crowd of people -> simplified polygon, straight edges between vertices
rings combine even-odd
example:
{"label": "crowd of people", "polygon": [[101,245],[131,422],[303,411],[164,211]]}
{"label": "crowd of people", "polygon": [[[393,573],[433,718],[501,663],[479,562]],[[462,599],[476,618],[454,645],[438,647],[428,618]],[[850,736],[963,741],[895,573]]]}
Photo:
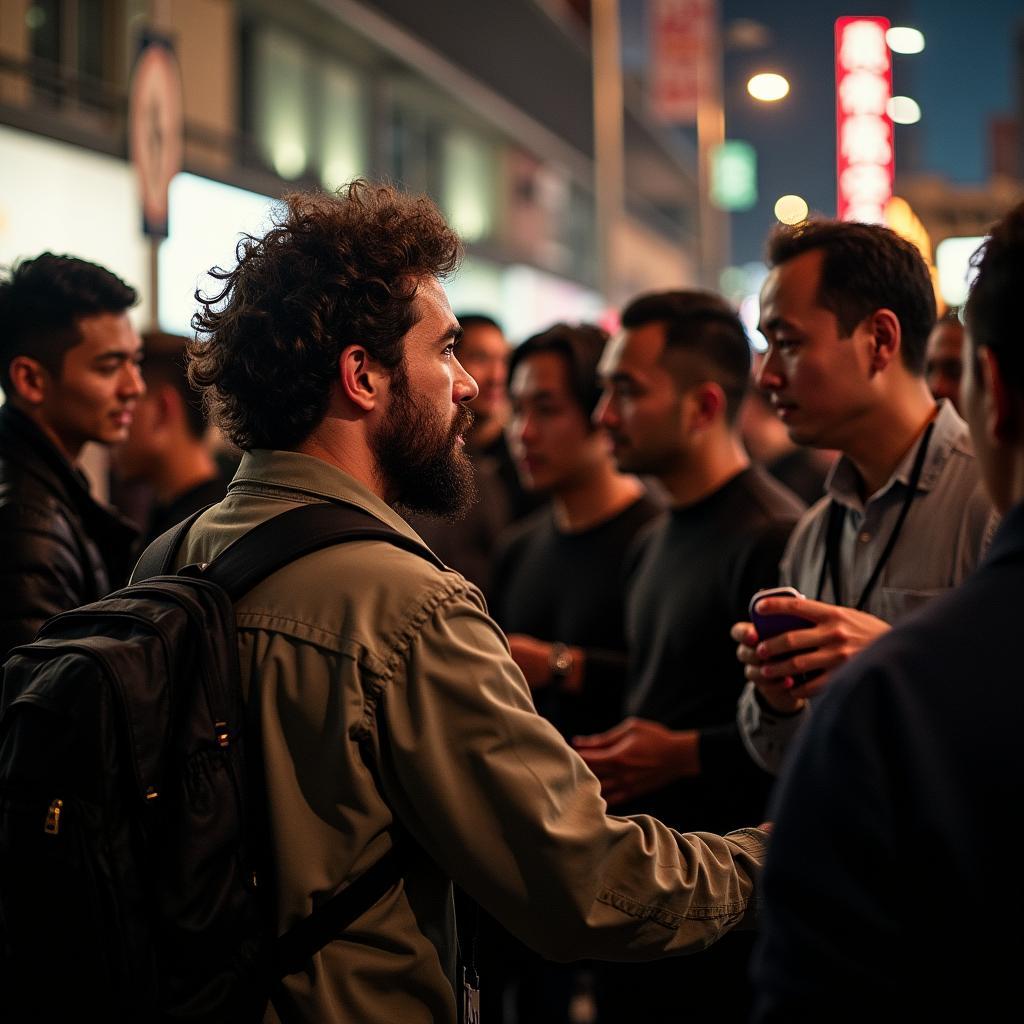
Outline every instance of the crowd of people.
{"label": "crowd of people", "polygon": [[[1024,205],[992,228],[965,311],[938,317],[930,272],[916,247],[883,226],[817,220],[774,232],[759,312],[768,351],[755,359],[739,316],[720,295],[696,289],[641,294],[626,304],[613,335],[595,325],[558,323],[513,347],[490,315],[453,315],[441,283],[457,267],[461,244],[429,200],[359,181],[338,193],[287,196],[270,231],[244,240],[217,296],[201,299],[194,340],[137,334],[128,316],[136,291],[98,265],[48,253],[18,263],[0,284],[0,539],[0,656],[32,640],[43,620],[125,585],[140,550],[174,524],[209,505],[187,532],[176,564],[206,563],[258,524],[304,502],[353,504],[408,539],[424,538],[449,569],[380,539],[329,547],[280,570],[236,604],[242,686],[259,719],[279,929],[284,931],[397,847],[406,866],[387,894],[286,978],[269,1014],[302,1021],[471,1021],[479,1004],[486,1022],[667,1021],[698,1013],[729,1021],[860,1020],[884,1007],[921,1016],[963,1010],[975,1020],[1010,997],[1021,940],[1012,920],[1024,901],[1003,841],[1024,789],[1010,734],[1024,709],[1008,665],[1024,534],[1024,366],[1012,303],[1024,276]],[[114,508],[95,499],[76,463],[87,441],[109,447]],[[748,610],[755,593],[783,586],[757,609],[781,628],[761,636]]]}

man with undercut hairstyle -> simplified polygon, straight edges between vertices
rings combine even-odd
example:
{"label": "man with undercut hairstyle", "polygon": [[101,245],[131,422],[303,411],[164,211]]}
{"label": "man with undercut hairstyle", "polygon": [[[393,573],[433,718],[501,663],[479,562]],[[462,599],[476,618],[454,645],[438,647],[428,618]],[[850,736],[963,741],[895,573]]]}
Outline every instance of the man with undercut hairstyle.
{"label": "man with undercut hairstyle", "polygon": [[[602,781],[603,792],[614,810],[655,814],[678,828],[720,831],[762,819],[770,778],[750,761],[738,734],[734,707],[744,684],[728,631],[755,591],[776,583],[778,562],[787,537],[804,506],[762,468],[751,465],[739,437],[738,413],[750,379],[750,348],[741,321],[722,299],[710,293],[681,291],[643,295],[622,312],[622,333],[609,342],[599,367],[605,388],[594,420],[609,431],[620,471],[654,476],[668,495],[668,518],[650,533],[634,571],[626,603],[629,662],[624,705],[625,721],[601,735],[577,739],[577,749]],[[670,1020],[684,1001],[687,1013],[718,1012],[725,1019],[742,1019],[746,1006],[747,945],[728,939],[699,962],[602,970],[602,1020],[623,1020],[631,1013],[648,1020]]]}
{"label": "man with undercut hairstyle", "polygon": [[754,828],[727,837],[682,835],[649,817],[608,817],[598,782],[550,724],[535,713],[525,681],[476,587],[415,548],[420,540],[396,508],[455,515],[467,505],[472,475],[463,445],[476,386],[455,355],[460,330],[440,281],[458,265],[460,243],[431,201],[358,180],[338,193],[289,195],[266,235],[242,239],[235,268],[213,272],[224,285],[197,316],[200,338],[191,346],[190,378],[205,390],[221,428],[245,453],[225,498],[190,526],[179,563],[208,563],[236,539],[277,514],[311,503],[353,506],[406,544],[370,538],[328,547],[294,561],[259,584],[236,603],[241,680],[259,720],[278,925],[282,932],[369,871],[400,861],[381,893],[280,985],[281,1019],[328,1023],[353,1021],[454,1022],[474,975],[457,973],[451,880],[515,935],[546,956],[566,960],[588,956],[639,960],[697,951],[746,919],[765,836]]}
{"label": "man with undercut hairstyle", "polygon": [[[527,339],[514,350],[510,366],[511,413],[507,429],[508,443],[525,488],[549,501],[506,533],[499,542],[489,607],[508,637],[512,655],[530,686],[537,709],[567,737],[609,728],[620,719],[627,661],[624,605],[631,548],[638,535],[661,511],[636,478],[617,472],[607,433],[591,421],[600,393],[597,367],[608,333],[593,325],[560,323]],[[480,950],[493,966],[488,973],[503,980],[483,1008],[488,1020],[568,1020],[572,993],[586,987],[582,969],[549,964],[484,927]],[[510,1017],[506,1008],[519,1011]]]}
{"label": "man with undercut hairstyle", "polygon": [[112,445],[125,440],[144,385],[140,376],[141,342],[126,313],[136,300],[136,292],[107,269],[74,257],[46,253],[16,264],[0,285],[0,382],[7,402],[0,410],[0,661],[14,646],[32,641],[40,625],[50,616],[104,596],[127,579],[135,530],[113,510],[95,500],[76,462],[86,442]]}

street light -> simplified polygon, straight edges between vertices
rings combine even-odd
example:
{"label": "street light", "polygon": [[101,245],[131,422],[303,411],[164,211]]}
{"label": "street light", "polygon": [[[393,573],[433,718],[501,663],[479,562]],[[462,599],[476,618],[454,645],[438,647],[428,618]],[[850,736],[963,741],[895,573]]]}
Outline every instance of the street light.
{"label": "street light", "polygon": [[763,102],[775,102],[785,97],[790,91],[789,81],[782,75],[775,73],[761,73],[754,76],[748,81],[747,90],[751,96]]}

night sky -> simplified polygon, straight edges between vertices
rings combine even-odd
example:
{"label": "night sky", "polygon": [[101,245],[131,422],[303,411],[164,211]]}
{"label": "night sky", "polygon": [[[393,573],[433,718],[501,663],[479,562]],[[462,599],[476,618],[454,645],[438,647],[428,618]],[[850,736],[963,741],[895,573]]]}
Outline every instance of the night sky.
{"label": "night sky", "polygon": [[[894,55],[894,93],[912,96],[922,107],[922,120],[915,126],[896,125],[897,193],[901,174],[933,173],[959,183],[981,183],[989,177],[989,119],[1015,112],[1015,31],[1024,20],[1023,0],[978,0],[968,3],[945,0],[912,0],[856,6],[839,3],[743,0],[721,0],[723,24],[745,17],[761,23],[771,32],[771,44],[761,49],[725,53],[726,136],[751,142],[758,153],[758,205],[751,211],[732,215],[732,263],[758,260],[765,235],[775,221],[772,210],[777,197],[791,192],[804,196],[813,211],[832,216],[835,212],[835,102],[833,48],[834,21],[837,17],[860,14],[888,17],[893,24],[916,27],[925,34],[926,50],[916,55]],[[622,0],[625,67],[641,72],[646,38],[643,0]],[[744,90],[748,77],[760,70],[778,71],[791,80],[790,95],[777,104],[760,104]]]}

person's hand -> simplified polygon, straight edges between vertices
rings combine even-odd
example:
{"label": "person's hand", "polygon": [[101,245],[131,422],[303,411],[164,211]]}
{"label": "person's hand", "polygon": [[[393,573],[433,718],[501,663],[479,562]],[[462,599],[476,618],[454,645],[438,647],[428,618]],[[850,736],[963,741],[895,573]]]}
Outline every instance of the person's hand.
{"label": "person's hand", "polygon": [[[891,628],[887,623],[865,612],[804,598],[779,597],[763,599],[758,606],[759,612],[768,615],[782,614],[799,616],[813,623],[809,628],[793,630],[762,641],[749,623],[738,623],[733,627],[732,636],[738,642],[737,657],[744,663],[746,678],[754,682],[766,701],[777,708],[783,692],[788,691],[791,703],[817,694],[827,686],[833,672]],[[813,679],[801,684],[799,676],[818,672]]]}
{"label": "person's hand", "polygon": [[794,680],[787,677],[776,679],[754,678],[751,672],[751,667],[761,666],[761,660],[755,652],[760,640],[753,623],[742,621],[734,624],[730,631],[731,638],[737,643],[736,657],[746,666],[745,672],[746,677],[754,682],[761,697],[773,709],[783,714],[794,714],[804,707],[806,700],[793,692]]}
{"label": "person's hand", "polygon": [[692,730],[674,731],[654,721],[629,717],[607,732],[590,736],[574,737],[573,744],[583,759],[601,782],[603,795],[609,805],[615,805],[659,789],[678,779],[699,775],[698,733]]}
{"label": "person's hand", "polygon": [[[509,634],[507,638],[512,656],[522,672],[531,690],[538,690],[551,685],[556,681],[552,674],[551,663],[553,644],[524,634]],[[570,647],[569,652],[572,658],[572,668],[566,678],[561,681],[562,689],[569,693],[577,693],[582,685],[582,674],[584,654],[581,648]]]}

